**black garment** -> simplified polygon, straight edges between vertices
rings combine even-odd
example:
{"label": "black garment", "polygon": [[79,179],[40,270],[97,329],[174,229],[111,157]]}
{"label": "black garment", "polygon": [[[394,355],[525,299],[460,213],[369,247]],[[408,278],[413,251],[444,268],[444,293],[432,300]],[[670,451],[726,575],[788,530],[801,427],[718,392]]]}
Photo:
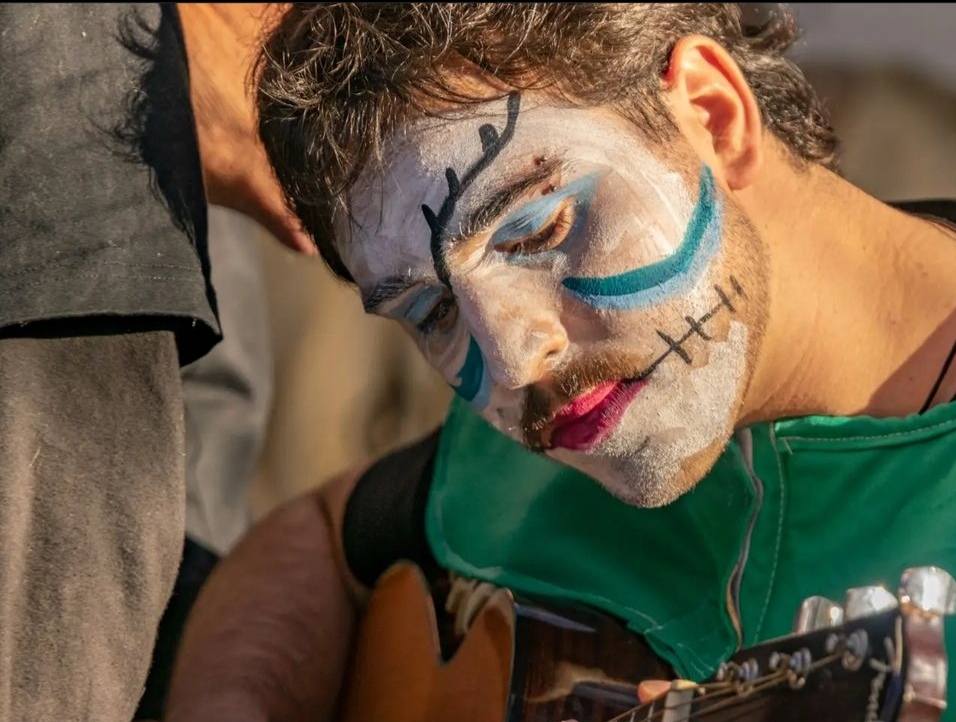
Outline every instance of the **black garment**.
{"label": "black garment", "polygon": [[424,516],[432,474],[432,464],[440,434],[437,430],[424,439],[384,457],[370,468],[356,484],[346,506],[343,524],[343,548],[349,568],[358,580],[369,586],[397,559],[408,559],[427,569],[435,564],[425,536]]}
{"label": "black garment", "polygon": [[143,695],[140,700],[134,719],[158,720],[163,718],[165,706],[165,699],[171,679],[175,659],[189,613],[208,577],[219,560],[218,556],[187,536],[184,543],[182,557],[173,592],[159,624],[152,660]]}
{"label": "black garment", "polygon": [[179,365],[201,357],[219,338],[206,254],[206,210],[182,34],[174,5],[0,4],[0,380],[0,451],[4,472],[0,479],[0,537],[6,574],[0,573],[3,604],[0,616],[0,717],[21,720],[129,722],[142,689],[156,628],[174,582],[183,538],[183,409]]}
{"label": "black garment", "polygon": [[200,357],[216,342],[219,333],[206,256],[206,211],[197,143],[189,98],[187,65],[178,17],[174,5],[0,4],[0,326],[0,335],[20,335],[40,320],[50,336],[72,336],[72,320],[82,318],[86,333],[122,331],[155,329],[175,331],[182,363]]}
{"label": "black garment", "polygon": [[[346,560],[354,576],[365,585],[372,586],[382,572],[399,559],[411,560],[426,569],[434,567],[436,563],[428,545],[425,530],[425,510],[432,479],[432,468],[440,431],[436,431],[424,440],[383,457],[358,480],[347,505],[342,534]],[[956,226],[956,200],[917,200],[889,203],[900,210]]]}

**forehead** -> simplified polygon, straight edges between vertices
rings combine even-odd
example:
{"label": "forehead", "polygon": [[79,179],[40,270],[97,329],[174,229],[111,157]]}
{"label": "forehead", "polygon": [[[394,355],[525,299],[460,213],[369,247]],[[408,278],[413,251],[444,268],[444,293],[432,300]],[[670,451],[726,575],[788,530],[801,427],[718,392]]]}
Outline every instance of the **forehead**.
{"label": "forehead", "polygon": [[[421,208],[428,205],[436,214],[450,192],[446,174],[449,168],[461,177],[482,157],[483,149],[479,128],[488,124],[501,134],[509,120],[506,98],[472,106],[452,116],[420,120],[394,133],[386,142],[382,162],[366,169],[349,193],[351,220],[338,219],[337,230],[341,255],[360,287],[366,291],[384,276],[433,276],[430,229]],[[638,176],[653,183],[668,172],[626,120],[608,110],[559,107],[542,98],[524,94],[512,136],[489,165],[476,176],[458,202],[453,216],[449,219],[448,228],[453,233],[478,201],[501,187],[507,179],[530,169],[538,158],[555,159],[571,166],[613,166],[618,172]]]}

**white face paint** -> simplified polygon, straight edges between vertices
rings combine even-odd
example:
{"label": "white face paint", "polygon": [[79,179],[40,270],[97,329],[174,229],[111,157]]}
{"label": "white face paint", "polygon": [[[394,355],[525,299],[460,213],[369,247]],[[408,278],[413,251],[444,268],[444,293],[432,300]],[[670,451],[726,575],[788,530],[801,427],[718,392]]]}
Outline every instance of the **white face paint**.
{"label": "white face paint", "polygon": [[[731,273],[722,225],[728,214],[706,167],[690,181],[658,160],[626,121],[606,110],[559,108],[526,95],[520,99],[487,102],[455,117],[424,120],[391,139],[382,169],[367,171],[351,191],[351,228],[340,217],[337,236],[342,257],[361,289],[368,310],[400,320],[417,341],[430,362],[497,428],[592,476],[622,498],[637,504],[661,504],[688,488],[686,462],[728,439],[746,378],[749,292]],[[438,260],[432,255],[433,234],[441,241]]]}

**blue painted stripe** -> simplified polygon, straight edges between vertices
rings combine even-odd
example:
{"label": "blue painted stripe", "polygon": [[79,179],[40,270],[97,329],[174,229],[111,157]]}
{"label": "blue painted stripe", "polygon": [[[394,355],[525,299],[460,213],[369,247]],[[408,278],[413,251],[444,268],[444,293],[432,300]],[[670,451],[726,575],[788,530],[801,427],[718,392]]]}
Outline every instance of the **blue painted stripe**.
{"label": "blue painted stripe", "polygon": [[654,305],[674,296],[689,292],[705,270],[710,259],[715,255],[720,243],[721,229],[720,220],[721,208],[716,210],[715,222],[708,227],[700,244],[700,250],[695,256],[687,271],[674,276],[657,285],[631,293],[618,296],[581,296],[583,300],[593,307],[601,309],[627,310]]}
{"label": "blue painted stripe", "polygon": [[479,408],[483,408],[488,403],[489,391],[489,385],[486,381],[486,371],[481,351],[474,337],[470,337],[469,345],[464,364],[458,375],[459,383],[453,387],[458,395]]}
{"label": "blue painted stripe", "polygon": [[559,190],[526,203],[507,216],[491,237],[491,243],[496,249],[507,243],[530,236],[542,230],[553,217],[558,206],[569,197],[574,197],[575,206],[580,209],[588,206],[594,194],[600,175],[595,172],[582,177]]}
{"label": "blue painted stripe", "polygon": [[701,172],[699,196],[681,244],[671,255],[659,261],[618,275],[601,278],[573,277],[564,280],[562,285],[587,303],[597,308],[616,309],[629,309],[651,304],[688,289],[704,269],[719,247],[721,232],[722,211],[716,194],[712,173],[705,165]]}

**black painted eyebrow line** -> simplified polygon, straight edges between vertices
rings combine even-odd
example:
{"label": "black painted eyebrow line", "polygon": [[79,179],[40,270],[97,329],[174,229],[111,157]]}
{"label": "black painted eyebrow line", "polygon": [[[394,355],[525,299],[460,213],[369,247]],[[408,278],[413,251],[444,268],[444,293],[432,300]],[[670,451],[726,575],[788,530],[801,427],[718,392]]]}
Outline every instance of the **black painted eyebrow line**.
{"label": "black painted eyebrow line", "polygon": [[448,194],[437,212],[425,203],[420,208],[431,231],[430,249],[436,274],[443,285],[450,289],[450,275],[443,251],[443,245],[446,239],[447,224],[455,212],[456,206],[461,197],[479,175],[496,159],[503,148],[509,144],[513,137],[520,108],[521,98],[520,93],[513,91],[507,95],[507,118],[505,127],[500,133],[492,124],[484,124],[477,129],[482,148],[482,156],[461,176],[451,167],[446,168],[445,175],[448,188]]}
{"label": "black painted eyebrow line", "polygon": [[392,276],[380,281],[367,296],[363,298],[363,306],[366,313],[375,313],[380,306],[400,296],[411,288],[426,281],[422,277]]}
{"label": "black painted eyebrow line", "polygon": [[[553,158],[536,165],[533,170],[515,179],[505,187],[495,192],[468,216],[462,231],[449,239],[446,243],[449,248],[464,239],[479,232],[489,225],[517,200],[527,193],[530,189],[548,179],[563,165],[560,160]],[[363,298],[363,307],[367,313],[374,313],[378,307],[398,297],[416,285],[428,282],[422,277],[391,276],[378,283],[367,297]]]}
{"label": "black painted eyebrow line", "polygon": [[493,193],[472,212],[461,226],[462,230],[447,241],[447,246],[451,247],[462,240],[478,233],[483,230],[499,217],[509,207],[535,186],[547,180],[562,166],[562,162],[556,158],[552,158],[537,164],[531,172],[521,175],[503,188]]}

